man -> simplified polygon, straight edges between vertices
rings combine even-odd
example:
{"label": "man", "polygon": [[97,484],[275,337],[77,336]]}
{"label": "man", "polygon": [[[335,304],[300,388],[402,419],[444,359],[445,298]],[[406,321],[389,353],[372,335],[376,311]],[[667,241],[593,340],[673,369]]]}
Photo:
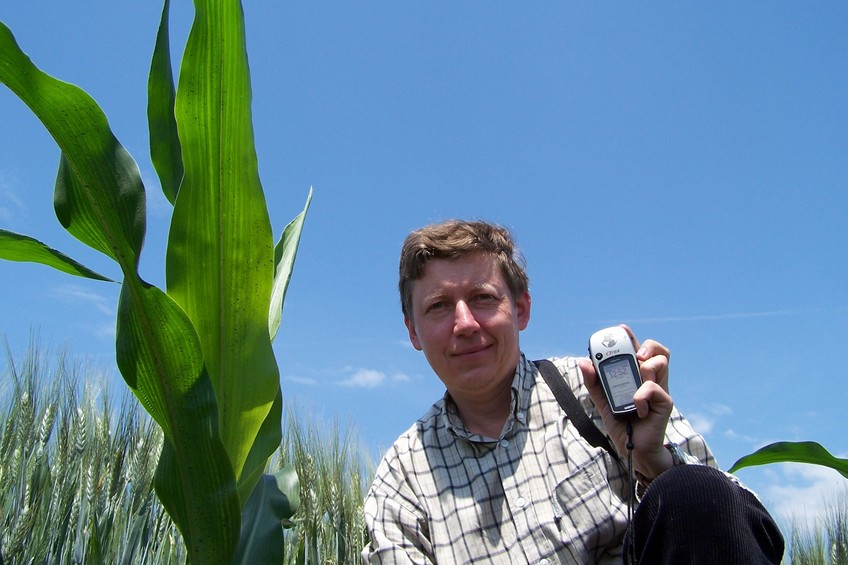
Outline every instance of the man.
{"label": "man", "polygon": [[363,563],[620,563],[627,554],[640,563],[779,563],[784,549],[781,534],[754,495],[718,469],[704,441],[674,407],[668,392],[668,350],[656,341],[635,342],[643,383],[634,396],[639,416],[632,424],[632,465],[639,482],[640,504],[633,517],[632,542],[625,543],[632,494],[627,466],[627,424],[613,418],[588,359],[558,358],[552,360],[587,412],[612,441],[619,458],[586,442],[561,408],[533,362],[526,360],[519,347],[519,334],[530,322],[531,300],[524,265],[507,229],[487,223],[452,220],[420,229],[408,235],[401,252],[399,288],[404,319],[412,345],[422,352],[447,389],[445,396],[392,445],[379,466],[364,506],[371,542],[363,552]]}

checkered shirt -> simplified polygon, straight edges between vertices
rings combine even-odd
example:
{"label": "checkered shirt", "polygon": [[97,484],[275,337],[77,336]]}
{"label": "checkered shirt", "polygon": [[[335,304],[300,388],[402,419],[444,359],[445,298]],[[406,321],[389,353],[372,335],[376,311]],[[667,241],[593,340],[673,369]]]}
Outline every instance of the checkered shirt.
{"label": "checkered shirt", "polygon": [[[512,385],[512,407],[500,439],[470,434],[459,419],[457,410],[448,393],[394,443],[382,459],[365,502],[365,517],[371,541],[362,554],[362,563],[438,563],[447,565],[471,563],[604,564],[622,562],[622,541],[627,526],[628,484],[626,469],[603,449],[590,446],[570,422],[533,363],[521,356]],[[675,408],[667,427],[667,441],[676,443],[702,463],[715,466],[714,459],[701,435],[695,433],[686,419]],[[583,383],[576,357],[552,359],[600,430],[604,427]]]}

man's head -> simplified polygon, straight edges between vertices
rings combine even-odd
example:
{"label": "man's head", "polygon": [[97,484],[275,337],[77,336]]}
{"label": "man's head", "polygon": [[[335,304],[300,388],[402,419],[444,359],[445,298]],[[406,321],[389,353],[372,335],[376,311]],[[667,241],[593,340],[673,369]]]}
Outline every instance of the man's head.
{"label": "man's head", "polygon": [[409,234],[402,247],[399,269],[399,289],[402,309],[404,316],[411,319],[413,315],[412,302],[412,289],[414,282],[422,276],[425,264],[432,259],[455,259],[469,254],[478,253],[490,254],[494,257],[514,299],[522,295],[528,290],[529,280],[525,271],[524,260],[516,246],[510,233],[506,228],[482,221],[449,220],[443,222],[426,226]]}

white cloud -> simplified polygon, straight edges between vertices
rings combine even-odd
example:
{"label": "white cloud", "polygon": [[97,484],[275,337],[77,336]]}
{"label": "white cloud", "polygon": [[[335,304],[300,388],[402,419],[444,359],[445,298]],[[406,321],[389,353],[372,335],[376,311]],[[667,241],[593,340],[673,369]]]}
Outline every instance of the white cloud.
{"label": "white cloud", "polygon": [[702,434],[710,434],[714,428],[717,421],[722,417],[731,415],[733,411],[729,406],[720,404],[711,404],[703,408],[703,411],[688,412],[685,414],[695,430]]}
{"label": "white cloud", "polygon": [[0,219],[6,224],[18,219],[20,215],[26,211],[26,206],[22,199],[18,197],[15,188],[18,182],[12,175],[5,171],[0,170]]}
{"label": "white cloud", "polygon": [[353,374],[348,378],[339,382],[341,386],[353,388],[374,388],[385,385],[390,384],[408,382],[413,378],[403,373],[396,373],[390,376],[380,371],[369,369],[360,368],[360,369],[353,370]]}
{"label": "white cloud", "polygon": [[374,388],[381,385],[386,379],[386,375],[379,371],[368,369],[359,369],[350,377],[340,382],[342,386],[357,388]]}
{"label": "white cloud", "polygon": [[715,424],[715,419],[698,412],[690,412],[685,415],[691,424],[694,430],[701,434],[710,434]]}
{"label": "white cloud", "polygon": [[116,299],[105,296],[74,284],[66,284],[54,288],[54,294],[59,298],[73,302],[86,303],[93,305],[98,311],[105,315],[114,316],[117,308],[117,303]]}
{"label": "white cloud", "polygon": [[772,483],[760,488],[759,494],[776,519],[784,525],[784,531],[788,532],[793,523],[799,526],[813,528],[820,527],[828,512],[832,512],[835,504],[845,500],[848,495],[848,481],[835,470],[817,465],[794,463],[787,463],[774,466],[776,472],[768,474],[772,479]]}
{"label": "white cloud", "polygon": [[[54,286],[51,291],[53,296],[64,302],[82,306],[84,308],[90,307],[89,312],[81,317],[77,324],[79,330],[92,335],[100,341],[113,341],[116,336],[116,327],[117,297],[106,293],[99,293],[90,290],[81,285],[71,283]],[[111,285],[110,292],[118,289],[117,285]]]}
{"label": "white cloud", "polygon": [[708,409],[712,415],[721,416],[731,415],[733,412],[732,408],[729,406],[721,404],[713,404],[708,407]]}
{"label": "white cloud", "polygon": [[312,386],[319,384],[315,379],[293,375],[288,375],[283,378],[284,381],[293,383],[298,384]]}
{"label": "white cloud", "polygon": [[724,432],[724,436],[728,438],[733,440],[745,442],[751,444],[761,444],[762,442],[759,438],[755,438],[755,437],[737,433],[734,429],[728,429]]}
{"label": "white cloud", "polygon": [[96,324],[94,328],[93,327],[93,332],[97,338],[104,340],[113,341],[116,337],[116,323],[113,321]]}

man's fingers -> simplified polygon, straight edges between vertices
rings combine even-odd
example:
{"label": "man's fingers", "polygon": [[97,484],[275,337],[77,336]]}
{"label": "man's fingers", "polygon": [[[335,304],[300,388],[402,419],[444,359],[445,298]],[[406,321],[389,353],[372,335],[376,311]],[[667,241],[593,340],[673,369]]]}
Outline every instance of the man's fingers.
{"label": "man's fingers", "polygon": [[667,361],[670,357],[670,350],[660,343],[652,339],[647,339],[637,351],[637,357],[641,362],[655,356],[664,356]]}
{"label": "man's fingers", "polygon": [[652,412],[657,413],[666,418],[670,415],[673,406],[673,402],[667,391],[656,383],[651,381],[647,381],[638,389],[634,396],[634,403],[640,418],[644,419]]}
{"label": "man's fingers", "polygon": [[661,386],[664,390],[668,391],[668,369],[669,361],[667,356],[663,355],[655,355],[647,359],[640,364],[640,371],[643,382],[651,381],[656,383]]}

